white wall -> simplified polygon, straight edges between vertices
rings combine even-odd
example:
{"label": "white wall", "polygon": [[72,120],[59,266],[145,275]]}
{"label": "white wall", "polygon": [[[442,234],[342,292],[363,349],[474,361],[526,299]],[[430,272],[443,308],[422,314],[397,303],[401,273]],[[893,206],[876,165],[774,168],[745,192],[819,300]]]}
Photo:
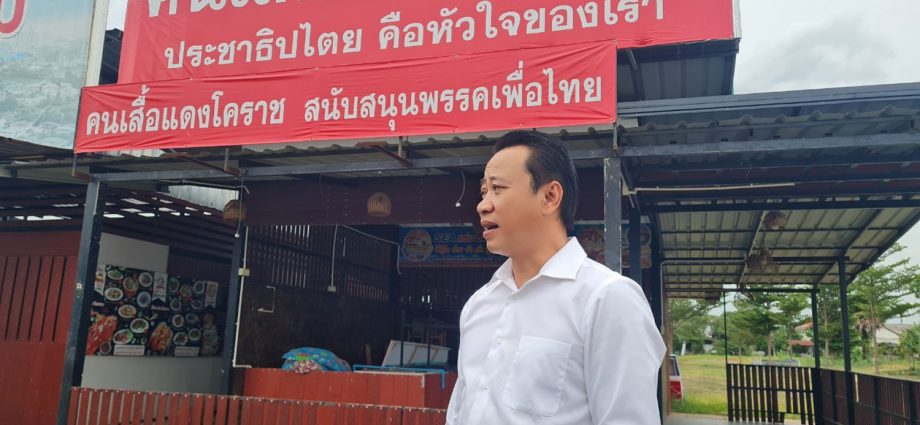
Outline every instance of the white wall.
{"label": "white wall", "polygon": [[134,268],[157,272],[167,272],[169,250],[168,246],[110,234],[103,233],[100,240],[99,257],[99,264],[108,264]]}
{"label": "white wall", "polygon": [[[140,357],[86,356],[82,385],[91,388],[126,389],[142,391],[155,391],[201,393],[219,393],[219,374],[221,357],[182,358],[178,357]],[[153,271],[166,272],[169,253],[169,246],[103,233],[100,244],[99,264],[110,264]]]}

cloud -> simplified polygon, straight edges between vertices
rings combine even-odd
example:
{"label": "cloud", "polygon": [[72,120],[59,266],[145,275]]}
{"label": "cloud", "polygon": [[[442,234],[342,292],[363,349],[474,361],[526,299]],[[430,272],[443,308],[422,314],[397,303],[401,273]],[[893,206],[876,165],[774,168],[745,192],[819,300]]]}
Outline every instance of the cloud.
{"label": "cloud", "polygon": [[746,45],[742,38],[741,55],[749,56],[742,69],[740,58],[736,78],[737,92],[760,92],[870,84],[891,79],[883,58],[895,56],[896,49],[883,33],[869,29],[864,19],[853,15],[846,15],[832,18],[812,26],[787,33],[776,38],[759,41],[756,51],[745,50]]}

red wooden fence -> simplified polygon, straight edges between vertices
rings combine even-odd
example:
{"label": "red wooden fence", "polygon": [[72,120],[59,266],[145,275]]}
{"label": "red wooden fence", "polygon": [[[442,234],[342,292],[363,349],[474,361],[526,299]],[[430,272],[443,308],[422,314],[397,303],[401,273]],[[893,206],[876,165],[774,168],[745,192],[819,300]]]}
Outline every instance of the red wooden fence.
{"label": "red wooden fence", "polygon": [[445,410],[386,406],[319,402],[211,395],[144,392],[74,388],[72,394],[67,425],[119,424],[124,425],[155,424],[160,425],[370,425],[442,425],[445,421]]}

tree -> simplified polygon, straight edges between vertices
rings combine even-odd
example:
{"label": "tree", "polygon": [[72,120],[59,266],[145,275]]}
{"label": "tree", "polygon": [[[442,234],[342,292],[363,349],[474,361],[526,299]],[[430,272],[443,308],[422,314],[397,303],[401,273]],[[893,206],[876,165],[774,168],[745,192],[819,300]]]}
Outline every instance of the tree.
{"label": "tree", "polygon": [[917,356],[920,356],[920,325],[916,325],[901,333],[899,344],[899,349],[902,354],[910,358],[911,362],[911,369],[914,369],[914,363]]}
{"label": "tree", "polygon": [[692,300],[686,300],[674,299],[669,301],[669,323],[671,327],[672,347],[676,347],[685,343],[689,344],[693,347],[701,347],[705,338],[705,331],[708,324],[709,324],[708,313],[711,307],[709,305]]}
{"label": "tree", "polygon": [[[740,328],[736,317],[737,311],[728,311],[723,315],[713,316],[711,323],[713,332],[713,344],[715,349],[720,353],[725,353],[742,355],[744,350],[756,345],[757,338],[747,329]],[[726,318],[728,327],[727,336],[725,328]]]}
{"label": "tree", "polygon": [[776,307],[779,311],[779,320],[780,324],[786,331],[786,344],[789,355],[791,356],[792,350],[789,341],[795,339],[794,330],[796,326],[802,324],[804,317],[803,313],[810,304],[810,300],[808,294],[791,293],[780,297],[777,302]]}
{"label": "tree", "polygon": [[747,331],[751,338],[749,342],[752,346],[765,345],[767,356],[772,358],[775,354],[775,333],[781,326],[781,318],[776,305],[779,299],[779,295],[768,293],[753,293],[745,296],[737,297],[734,304],[738,312],[733,317],[736,327]]}
{"label": "tree", "polygon": [[817,294],[817,304],[819,327],[819,336],[820,342],[824,347],[824,356],[828,358],[832,357],[832,349],[838,352],[842,350],[842,342],[841,309],[839,286],[835,285],[832,286],[821,286]]}
{"label": "tree", "polygon": [[902,245],[896,244],[883,254],[873,266],[860,273],[848,288],[848,294],[852,308],[854,322],[859,330],[865,335],[870,343],[873,364],[877,373],[879,373],[877,332],[887,320],[914,311],[919,304],[906,301],[905,297],[920,285],[920,267],[910,264],[907,258],[896,261],[889,261],[890,256],[905,249]]}

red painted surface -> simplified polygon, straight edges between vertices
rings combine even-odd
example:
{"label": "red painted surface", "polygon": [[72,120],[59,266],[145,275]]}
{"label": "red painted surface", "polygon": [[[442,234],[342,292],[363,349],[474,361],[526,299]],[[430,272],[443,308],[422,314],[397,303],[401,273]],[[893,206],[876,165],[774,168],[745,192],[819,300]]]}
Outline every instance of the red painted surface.
{"label": "red painted surface", "polygon": [[[128,2],[119,74],[119,83],[240,75],[361,63],[383,63],[412,59],[616,39],[621,49],[734,38],[733,2],[729,0],[657,1],[638,0],[577,2],[574,6],[553,0],[463,2],[440,0],[385,2],[369,0],[352,0],[344,8],[331,1],[213,1],[209,2],[143,1]],[[346,48],[348,38],[357,41],[355,48]],[[435,32],[444,31],[435,39]]]}
{"label": "red painted surface", "polygon": [[[71,309],[79,238],[79,232],[31,233],[0,233],[0,415],[3,423],[26,425],[54,423],[58,411],[48,406],[57,406],[63,367],[67,328]],[[77,401],[73,401],[71,407],[78,407]]]}
{"label": "red painted surface", "polygon": [[447,373],[443,390],[440,375],[359,373],[341,372],[321,372],[302,375],[278,369],[267,369],[255,368],[246,370],[243,392],[243,396],[326,402],[368,404],[375,405],[446,409],[452,391],[457,378],[455,373]]}
{"label": "red painted surface", "polygon": [[344,65],[332,68],[307,68],[277,72],[88,87],[83,90],[74,151],[89,152],[123,149],[181,148],[226,145],[229,137],[237,145],[299,141],[355,139],[489,131],[505,129],[610,124],[616,120],[616,47],[610,39],[585,43],[390,62]]}

